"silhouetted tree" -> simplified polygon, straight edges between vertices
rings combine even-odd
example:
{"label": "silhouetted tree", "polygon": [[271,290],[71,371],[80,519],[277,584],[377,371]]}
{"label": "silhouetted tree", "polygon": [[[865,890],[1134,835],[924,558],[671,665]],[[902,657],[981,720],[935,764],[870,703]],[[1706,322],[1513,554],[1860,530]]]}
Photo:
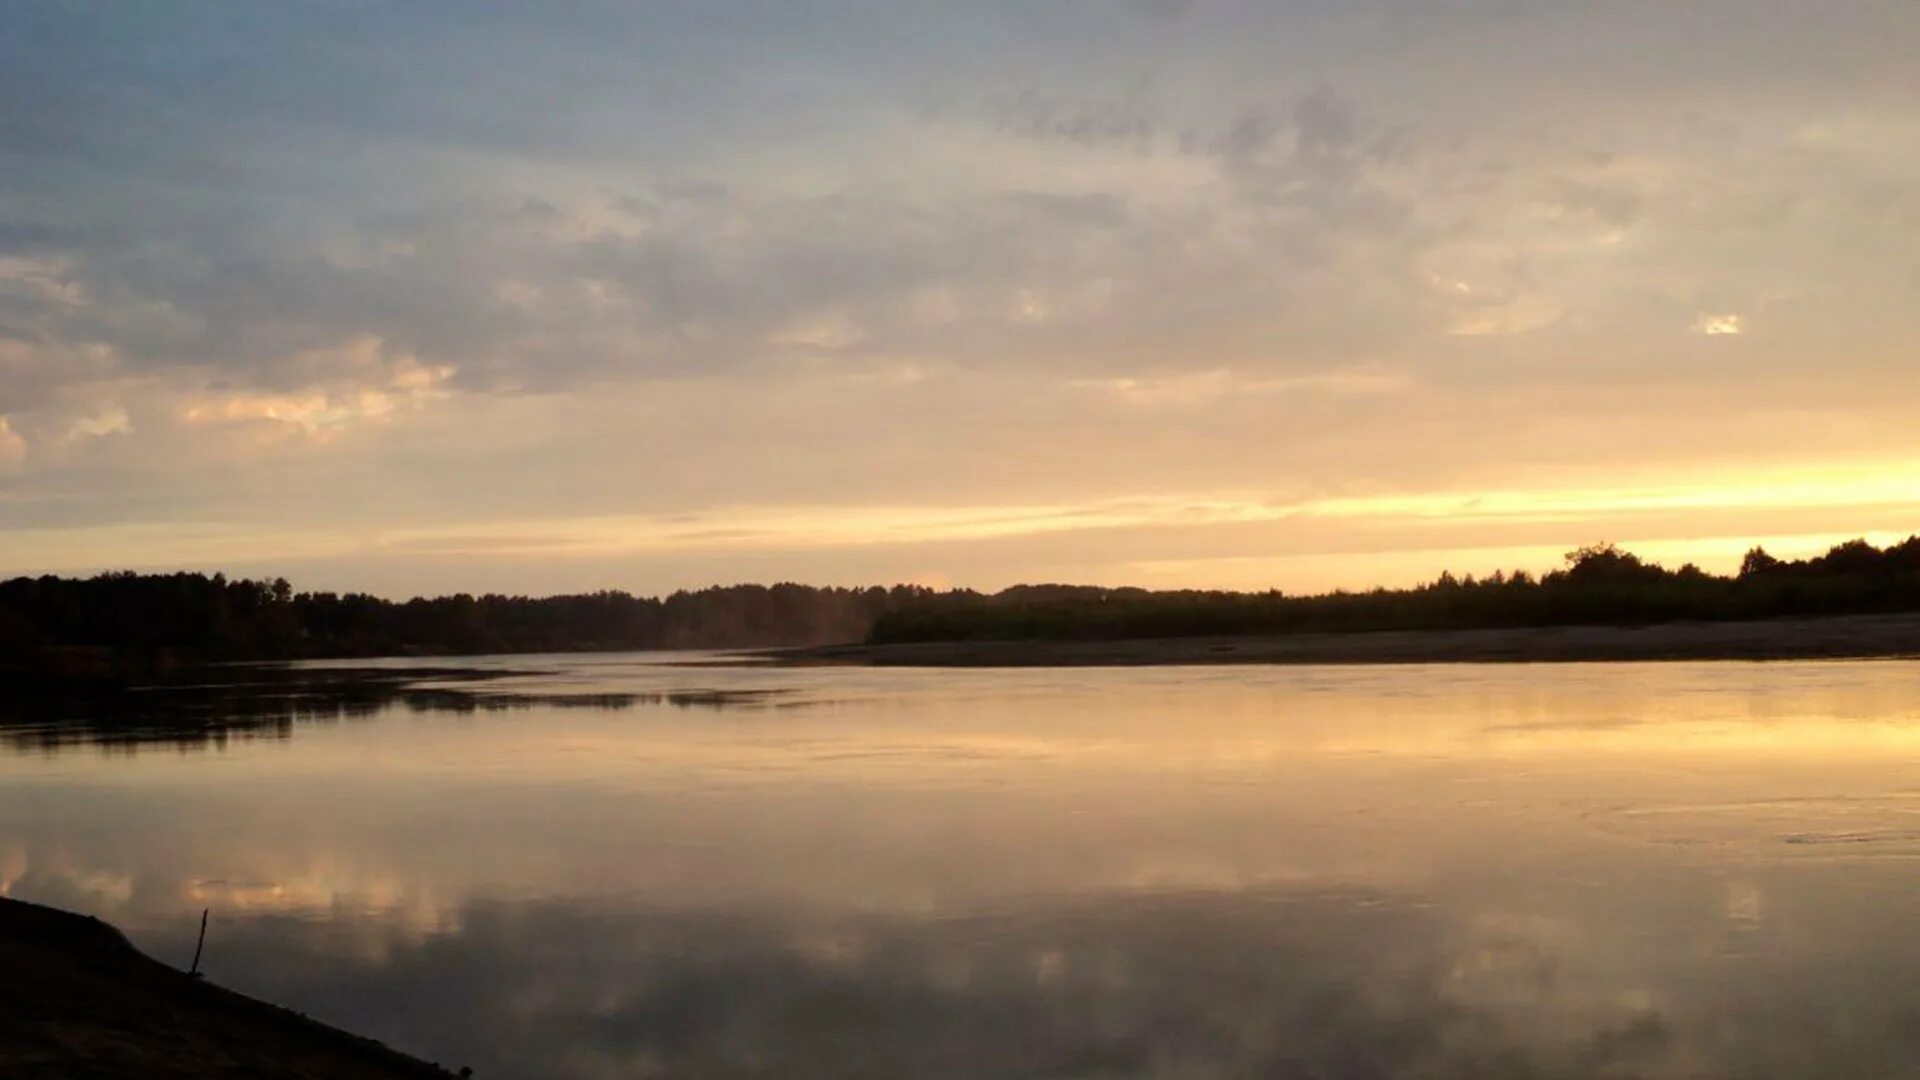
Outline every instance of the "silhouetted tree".
{"label": "silhouetted tree", "polygon": [[1777,560],[1757,548],[1747,556],[1737,577],[1716,576],[1690,564],[1672,572],[1606,542],[1568,552],[1566,568],[1536,578],[1523,570],[1477,579],[1442,573],[1433,583],[1415,588],[1283,598],[1277,593],[1148,592],[1061,586],[1020,586],[992,596],[949,593],[881,615],[870,639],[876,642],[1042,638],[1110,638],[1307,631],[1541,626],[1558,624],[1655,622],[1682,619],[1720,620],[1785,615],[1920,611],[1920,535],[1882,551],[1863,541],[1850,541],[1817,558],[1791,562]]}
{"label": "silhouetted tree", "polygon": [[609,649],[738,648],[874,641],[1145,637],[1339,630],[1427,629],[1655,621],[1920,610],[1920,535],[1883,550],[1863,540],[1848,541],[1815,558],[1788,562],[1754,547],[1731,578],[1708,574],[1690,564],[1673,573],[1608,543],[1569,552],[1566,568],[1536,578],[1522,570],[1479,578],[1444,573],[1425,587],[1305,596],[1197,590],[1162,591],[1053,584],[1015,586],[991,595],[964,589],[939,592],[922,587],[815,588],[793,584],[717,586],[654,598],[613,591],[541,598],[461,594],[396,602],[363,594],[299,593],[284,579],[257,581],[219,575],[110,573],[87,579],[17,578],[0,582],[0,675],[34,672],[116,678],[207,660]]}

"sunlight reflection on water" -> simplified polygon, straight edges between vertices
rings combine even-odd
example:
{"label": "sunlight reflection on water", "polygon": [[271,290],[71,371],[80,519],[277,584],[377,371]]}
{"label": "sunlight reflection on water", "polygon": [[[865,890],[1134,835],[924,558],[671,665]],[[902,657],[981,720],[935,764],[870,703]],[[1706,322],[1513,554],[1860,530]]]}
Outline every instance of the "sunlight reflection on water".
{"label": "sunlight reflection on water", "polygon": [[[432,661],[440,675],[341,695],[318,674],[298,706],[196,705],[191,738],[147,715],[129,727],[44,720],[0,737],[0,892],[103,915],[163,960],[184,960],[200,907],[214,909],[206,968],[215,979],[488,1077],[649,1075],[1521,1076],[1892,1075],[1920,1070],[1913,919],[1920,867],[1920,664],[1854,663],[939,671],[685,667],[633,655]],[[267,738],[213,737],[221,718]]]}

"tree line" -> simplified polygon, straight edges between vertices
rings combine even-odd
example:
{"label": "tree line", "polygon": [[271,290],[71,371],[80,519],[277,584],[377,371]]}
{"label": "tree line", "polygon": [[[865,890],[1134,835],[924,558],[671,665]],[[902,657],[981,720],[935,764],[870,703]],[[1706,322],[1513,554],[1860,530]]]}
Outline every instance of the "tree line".
{"label": "tree line", "polygon": [[962,591],[926,597],[880,615],[868,639],[874,643],[1049,639],[1110,639],[1368,630],[1431,630],[1593,624],[1633,624],[1693,620],[1720,621],[1780,617],[1920,611],[1920,535],[1883,549],[1859,539],[1840,544],[1816,558],[1782,561],[1755,547],[1733,575],[1708,574],[1690,563],[1672,571],[1606,543],[1569,552],[1564,568],[1538,576],[1523,571],[1459,577],[1447,573],[1419,587],[1292,596],[1280,592],[1174,591],[1068,586],[1021,586],[991,595]]}
{"label": "tree line", "polygon": [[644,598],[616,591],[546,597],[465,594],[397,601],[360,593],[296,592],[285,579],[258,580],[194,573],[145,574],[118,571],[89,578],[22,577],[0,582],[0,673],[134,678],[169,668],[216,661],[610,650],[778,647],[860,641],[883,613],[932,596],[923,587],[819,588],[793,584],[724,586]]}
{"label": "tree line", "polygon": [[1920,535],[1884,549],[1856,539],[1807,560],[1781,560],[1756,547],[1733,575],[1711,575],[1690,564],[1672,571],[1606,543],[1571,552],[1563,569],[1537,576],[1521,571],[1477,578],[1447,574],[1417,587],[1295,596],[1276,591],[1242,592],[1022,584],[993,594],[919,587],[819,588],[793,584],[720,586],[647,598],[616,591],[546,597],[463,594],[395,601],[360,593],[296,592],[285,579],[258,580],[192,573],[109,573],[90,578],[22,577],[0,582],[0,676],[126,678],[208,661],[610,650],[786,647],[856,642],[1138,638],[1329,631],[1440,629],[1630,623],[1920,611]]}

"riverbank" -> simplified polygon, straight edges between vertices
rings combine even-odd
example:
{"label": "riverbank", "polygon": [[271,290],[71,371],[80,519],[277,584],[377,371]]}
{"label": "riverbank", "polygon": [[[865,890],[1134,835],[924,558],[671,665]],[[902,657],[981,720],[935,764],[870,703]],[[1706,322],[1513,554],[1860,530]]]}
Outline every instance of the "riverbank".
{"label": "riverbank", "polygon": [[160,1078],[327,1078],[351,1076],[387,1080],[444,1080],[454,1074],[366,1039],[324,1025],[296,1013],[221,988],[148,958],[105,922],[50,908],[0,897],[0,1076],[15,1080],[127,1077]]}
{"label": "riverbank", "polygon": [[797,666],[1043,667],[1226,664],[1329,664],[1828,659],[1920,657],[1920,615],[1904,614],[1726,622],[1694,622],[1631,626],[1579,626],[1433,631],[1381,631],[1145,639],[972,641],[830,646],[762,653],[772,663]]}

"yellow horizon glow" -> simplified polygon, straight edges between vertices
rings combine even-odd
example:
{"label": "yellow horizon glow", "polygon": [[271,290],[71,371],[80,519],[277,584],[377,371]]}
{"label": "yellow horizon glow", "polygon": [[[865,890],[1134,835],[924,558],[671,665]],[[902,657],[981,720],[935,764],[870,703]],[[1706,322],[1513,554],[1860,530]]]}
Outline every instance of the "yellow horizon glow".
{"label": "yellow horizon glow", "polygon": [[[1800,511],[1884,511],[1912,506],[1920,529],[1920,464],[1899,462],[1699,477],[1685,484],[1457,491],[1282,500],[1242,491],[1193,496],[1158,494],[1095,501],[953,506],[732,506],[680,514],[608,515],[518,521],[488,521],[403,529],[305,528],[251,524],[131,524],[21,531],[0,537],[0,561],[33,572],[79,572],[123,567],[122,552],[139,551],[146,567],[333,558],[468,558],[565,560],[739,553],[800,555],[1119,532],[1269,526],[1282,541],[1289,525],[1352,525],[1358,538],[1370,530],[1416,526],[1433,541],[1417,547],[1313,550],[1282,544],[1277,555],[1205,554],[1205,541],[1182,540],[1178,557],[1090,556],[1078,580],[1160,587],[1328,589],[1412,584],[1440,573],[1554,568],[1568,547],[1609,538],[1650,560],[1728,569],[1754,544],[1799,556],[1860,535],[1877,544],[1896,542],[1907,534],[1880,528],[1814,532],[1789,526],[1740,535],[1686,526],[1691,513],[1746,511],[1785,517]],[[1469,526],[1568,525],[1565,540],[1488,545],[1483,527],[1471,538],[1446,534]],[[1677,522],[1648,535],[1644,520],[1614,529],[1612,520],[1647,514],[1673,515]]]}
{"label": "yellow horizon glow", "polygon": [[[385,531],[378,546],[391,549],[429,549],[449,554],[601,556],[679,550],[847,547],[998,539],[1103,529],[1211,526],[1307,520],[1399,520],[1512,523],[1578,521],[1646,511],[1827,509],[1913,506],[1920,515],[1920,463],[1892,468],[1876,466],[1778,472],[1740,481],[1705,479],[1686,486],[1454,492],[1280,502],[1243,492],[1198,496],[1152,495],[1095,502],[959,506],[868,506],[728,507],[691,515],[617,515]],[[1827,536],[1795,532],[1783,535],[1796,539]]]}

